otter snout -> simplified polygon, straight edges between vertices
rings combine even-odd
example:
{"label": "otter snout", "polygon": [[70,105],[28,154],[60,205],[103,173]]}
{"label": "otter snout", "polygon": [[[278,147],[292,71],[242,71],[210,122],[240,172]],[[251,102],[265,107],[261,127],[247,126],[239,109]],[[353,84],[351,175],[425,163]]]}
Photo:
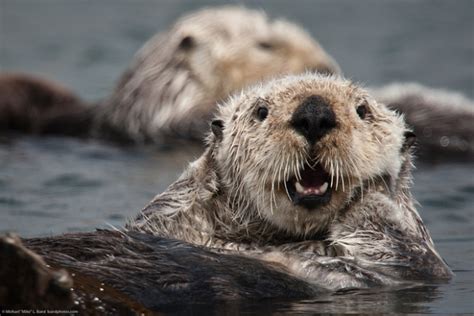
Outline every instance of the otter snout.
{"label": "otter snout", "polygon": [[295,130],[306,138],[310,145],[314,145],[317,141],[325,135],[336,126],[336,118],[335,114],[325,99],[320,96],[311,96],[304,100],[297,108],[293,114],[290,123]]}

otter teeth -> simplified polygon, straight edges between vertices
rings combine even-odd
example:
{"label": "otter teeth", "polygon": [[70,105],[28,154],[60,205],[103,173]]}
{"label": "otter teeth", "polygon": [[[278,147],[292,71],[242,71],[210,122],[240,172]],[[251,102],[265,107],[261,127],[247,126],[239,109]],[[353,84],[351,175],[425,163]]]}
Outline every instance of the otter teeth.
{"label": "otter teeth", "polygon": [[323,194],[327,191],[328,186],[328,182],[325,182],[319,189],[322,195]]}
{"label": "otter teeth", "polygon": [[318,188],[314,187],[311,187],[307,188],[302,185],[301,184],[300,182],[296,181],[295,184],[296,191],[301,194],[308,195],[321,195],[325,193],[326,193],[327,190],[329,185],[328,182],[326,182]]}
{"label": "otter teeth", "polygon": [[297,192],[300,193],[304,193],[304,191],[305,191],[303,186],[298,182],[295,182],[295,187]]}

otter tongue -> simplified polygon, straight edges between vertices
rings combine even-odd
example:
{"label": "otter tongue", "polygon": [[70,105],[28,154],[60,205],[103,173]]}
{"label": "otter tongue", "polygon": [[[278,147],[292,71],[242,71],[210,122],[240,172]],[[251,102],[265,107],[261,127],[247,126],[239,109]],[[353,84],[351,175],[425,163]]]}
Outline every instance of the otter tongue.
{"label": "otter tongue", "polygon": [[312,169],[308,167],[301,174],[302,179],[299,181],[301,185],[307,188],[312,187],[320,188],[326,181],[327,177],[327,173],[321,168],[316,167],[315,169]]}

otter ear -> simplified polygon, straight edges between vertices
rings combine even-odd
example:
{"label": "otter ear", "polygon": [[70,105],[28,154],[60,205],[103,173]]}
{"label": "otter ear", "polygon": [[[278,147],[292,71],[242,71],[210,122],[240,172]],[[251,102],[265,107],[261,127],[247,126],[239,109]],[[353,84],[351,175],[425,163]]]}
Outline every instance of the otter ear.
{"label": "otter ear", "polygon": [[406,151],[414,145],[416,141],[416,136],[413,132],[409,131],[406,131],[404,134],[405,139],[402,147],[402,151]]}
{"label": "otter ear", "polygon": [[189,51],[193,48],[195,47],[195,40],[193,36],[188,35],[184,37],[183,37],[181,41],[178,46],[178,49],[182,51]]}
{"label": "otter ear", "polygon": [[216,119],[211,122],[211,129],[217,141],[218,139],[218,141],[222,140],[223,136],[223,133],[224,123],[222,120]]}

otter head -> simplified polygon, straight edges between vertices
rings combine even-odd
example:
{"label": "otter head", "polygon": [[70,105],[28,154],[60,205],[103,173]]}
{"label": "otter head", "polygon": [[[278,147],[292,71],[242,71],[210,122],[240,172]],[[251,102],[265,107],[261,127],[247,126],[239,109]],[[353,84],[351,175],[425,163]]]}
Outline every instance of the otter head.
{"label": "otter head", "polygon": [[294,24],[280,19],[274,20],[269,19],[263,12],[229,6],[202,10],[184,17],[177,22],[171,31],[178,53],[186,56],[186,63],[192,73],[198,78],[215,100],[221,99],[233,92],[260,80],[281,74],[288,74],[301,73],[308,70],[330,73],[339,73],[339,67],[335,62],[310,35]]}
{"label": "otter head", "polygon": [[402,118],[374,100],[363,89],[344,79],[313,74],[297,75],[271,81],[264,85],[254,87],[239,96],[235,96],[219,108],[220,112],[212,125],[211,150],[221,178],[236,218],[244,218],[255,214],[283,230],[305,236],[324,232],[331,220],[353,200],[362,196],[362,191],[382,185],[385,177],[397,178],[403,161],[406,127]]}
{"label": "otter head", "polygon": [[134,59],[133,63],[122,77],[99,117],[114,129],[127,134],[137,141],[160,141],[162,135],[177,136],[201,140],[203,132],[207,131],[207,124],[215,108],[216,102],[225,98],[231,93],[260,80],[281,74],[299,73],[309,70],[331,73],[339,73],[339,68],[332,58],[306,33],[294,24],[280,20],[270,20],[262,12],[236,7],[220,7],[222,8],[205,9],[181,18],[169,31],[156,36],[146,43]]}

